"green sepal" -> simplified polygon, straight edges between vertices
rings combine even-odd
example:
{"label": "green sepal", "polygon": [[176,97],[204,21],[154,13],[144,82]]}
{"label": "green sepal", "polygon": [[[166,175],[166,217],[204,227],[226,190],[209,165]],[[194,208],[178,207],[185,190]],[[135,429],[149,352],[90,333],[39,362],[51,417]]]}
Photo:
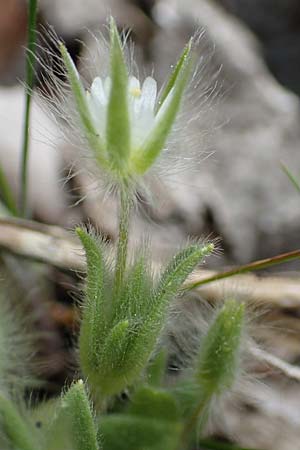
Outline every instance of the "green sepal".
{"label": "green sepal", "polygon": [[1,434],[4,434],[10,443],[12,447],[21,450],[38,450],[39,448],[36,443],[36,437],[33,432],[33,428],[30,424],[25,421],[16,408],[13,403],[2,395],[0,395],[0,426]]}
{"label": "green sepal", "polygon": [[59,48],[67,73],[71,88],[84,132],[87,140],[91,148],[95,153],[95,155],[100,165],[107,167],[107,162],[104,156],[105,148],[98,133],[96,132],[88,106],[86,98],[86,94],[75,65],[64,44],[60,43]]}
{"label": "green sepal", "polygon": [[125,168],[126,175],[126,167],[130,152],[130,120],[128,106],[128,74],[126,64],[124,58],[122,46],[118,32],[114,21],[111,17],[110,26],[110,67],[111,87],[109,96],[109,100],[107,108],[107,122],[106,135],[107,149],[112,167],[122,173]]}
{"label": "green sepal", "polygon": [[170,92],[175,85],[183,67],[187,60],[190,54],[192,46],[193,39],[192,37],[184,49],[166,85],[162,92],[158,102],[157,112],[161,107]]}
{"label": "green sepal", "polygon": [[195,379],[202,393],[206,398],[221,394],[227,389],[231,388],[236,378],[239,369],[240,355],[240,351],[244,328],[245,320],[245,304],[232,300],[228,300],[219,312],[214,320],[202,342],[196,364],[195,375]]}
{"label": "green sepal", "polygon": [[184,91],[189,77],[191,66],[191,60],[190,49],[189,47],[179,63],[178,71],[176,71],[171,78],[170,82],[167,86],[167,89],[170,89],[168,96],[164,101],[156,116],[154,127],[143,146],[132,156],[132,162],[135,172],[139,174],[144,174],[153,164],[163,149],[165,145],[168,136],[175,121],[181,102]]}

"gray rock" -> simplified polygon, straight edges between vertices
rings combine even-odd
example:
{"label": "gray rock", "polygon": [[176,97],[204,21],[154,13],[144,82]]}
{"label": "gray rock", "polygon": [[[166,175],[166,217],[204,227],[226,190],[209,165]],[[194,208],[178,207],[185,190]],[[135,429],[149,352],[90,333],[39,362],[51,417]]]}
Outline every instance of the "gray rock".
{"label": "gray rock", "polygon": [[[169,221],[180,212],[182,218],[181,229],[186,234],[201,235],[206,216],[225,240],[231,260],[239,263],[289,250],[298,246],[299,237],[300,197],[280,168],[280,161],[284,161],[296,174],[300,164],[299,144],[300,140],[299,121],[299,99],[280,86],[269,73],[261,57],[259,47],[254,37],[241,23],[211,2],[203,0],[192,1],[161,0],[157,6],[157,14],[165,17],[163,31],[157,35],[153,43],[153,54],[158,66],[166,68],[189,35],[191,28],[204,27],[207,46],[211,53],[203,84],[214,74],[214,68],[222,67],[217,76],[219,84],[216,88],[221,99],[199,116],[199,122],[193,122],[190,132],[199,136],[199,128],[206,128],[207,124],[220,123],[224,125],[211,130],[209,148],[214,150],[214,155],[201,165],[198,172],[179,177],[178,183],[170,193],[174,202],[174,209],[170,211]],[[173,43],[166,47],[163,42]],[[165,18],[169,10],[170,19]],[[199,153],[203,150],[199,144]]]}

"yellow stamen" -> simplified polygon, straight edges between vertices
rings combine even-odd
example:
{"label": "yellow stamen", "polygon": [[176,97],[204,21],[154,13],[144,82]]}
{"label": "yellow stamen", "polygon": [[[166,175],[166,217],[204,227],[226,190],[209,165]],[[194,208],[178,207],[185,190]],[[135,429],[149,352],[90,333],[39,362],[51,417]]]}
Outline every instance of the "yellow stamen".
{"label": "yellow stamen", "polygon": [[132,88],[130,91],[130,93],[133,97],[138,98],[142,95],[140,94],[142,94],[141,89],[136,87],[137,88]]}

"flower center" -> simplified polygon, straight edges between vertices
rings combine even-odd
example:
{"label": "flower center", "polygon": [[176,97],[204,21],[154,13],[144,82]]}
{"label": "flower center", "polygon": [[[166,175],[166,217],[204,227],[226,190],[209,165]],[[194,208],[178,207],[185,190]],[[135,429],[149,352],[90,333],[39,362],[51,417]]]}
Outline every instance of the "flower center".
{"label": "flower center", "polygon": [[138,98],[140,98],[142,93],[141,89],[137,87],[132,88],[130,89],[130,93],[133,97]]}

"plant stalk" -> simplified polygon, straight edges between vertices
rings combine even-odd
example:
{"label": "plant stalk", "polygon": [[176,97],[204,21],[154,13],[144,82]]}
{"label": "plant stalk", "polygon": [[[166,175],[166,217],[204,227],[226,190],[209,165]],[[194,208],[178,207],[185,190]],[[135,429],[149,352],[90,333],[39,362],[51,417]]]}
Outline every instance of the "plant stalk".
{"label": "plant stalk", "polygon": [[130,214],[132,202],[130,196],[129,192],[124,188],[122,188],[120,194],[120,210],[119,229],[117,247],[117,253],[115,273],[115,278],[113,298],[115,302],[118,298],[123,285],[124,276],[126,271],[126,267],[128,250],[129,226],[130,220]]}
{"label": "plant stalk", "polygon": [[300,250],[293,251],[278,255],[274,257],[264,259],[249,263],[249,264],[242,265],[227,271],[221,272],[207,278],[185,285],[183,289],[185,291],[190,291],[201,286],[212,282],[221,280],[229,277],[267,268],[281,263],[285,263],[300,258]]}

